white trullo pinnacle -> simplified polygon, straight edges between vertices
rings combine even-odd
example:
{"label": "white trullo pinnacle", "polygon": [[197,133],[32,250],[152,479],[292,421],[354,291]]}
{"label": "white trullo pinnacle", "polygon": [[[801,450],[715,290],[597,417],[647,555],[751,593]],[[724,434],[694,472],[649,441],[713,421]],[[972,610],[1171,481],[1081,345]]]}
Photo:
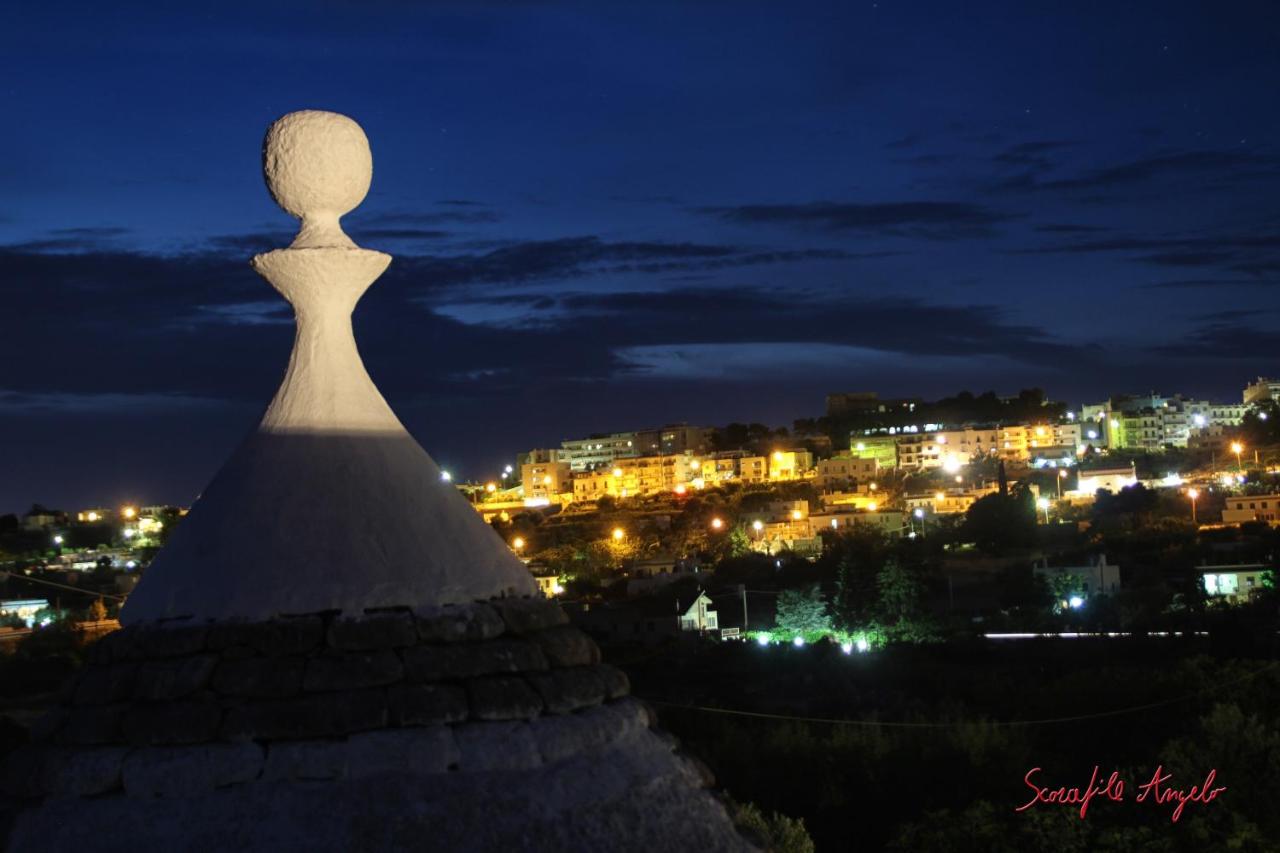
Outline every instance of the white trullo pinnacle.
{"label": "white trullo pinnacle", "polygon": [[295,343],[284,380],[259,425],[216,476],[148,570],[122,611],[125,623],[174,618],[260,620],[280,615],[339,610],[352,614],[383,607],[426,607],[536,591],[528,571],[452,485],[441,480],[440,470],[404,428],[366,373],[354,340],[350,316],[361,295],[392,261],[389,255],[356,247],[338,221],[365,198],[373,170],[366,135],[352,119],[331,112],[301,111],[284,116],[269,127],[264,146],[264,171],[269,191],[282,208],[302,221],[292,246],[255,256],[251,265],[293,305],[297,323]]}

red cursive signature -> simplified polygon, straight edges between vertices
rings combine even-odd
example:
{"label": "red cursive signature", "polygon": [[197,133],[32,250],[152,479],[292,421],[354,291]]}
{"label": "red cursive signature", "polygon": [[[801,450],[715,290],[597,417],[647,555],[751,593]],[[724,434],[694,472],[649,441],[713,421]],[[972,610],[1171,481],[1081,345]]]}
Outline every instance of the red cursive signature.
{"label": "red cursive signature", "polygon": [[1104,785],[1098,785],[1099,768],[1095,765],[1089,783],[1084,789],[1062,787],[1054,789],[1038,786],[1032,782],[1032,776],[1043,769],[1039,767],[1032,768],[1024,777],[1025,784],[1035,792],[1031,800],[1014,811],[1021,812],[1040,803],[1048,803],[1080,805],[1079,816],[1084,819],[1091,801],[1095,796],[1102,795],[1114,801],[1122,801],[1124,784],[1117,772],[1113,772]]}
{"label": "red cursive signature", "polygon": [[[1117,771],[1113,771],[1104,782],[1101,778],[1100,768],[1095,765],[1088,784],[1082,787],[1059,787],[1041,786],[1032,779],[1043,769],[1035,766],[1024,777],[1024,784],[1034,792],[1029,800],[1014,810],[1020,812],[1041,804],[1078,805],[1081,820],[1086,817],[1090,803],[1096,796],[1123,803],[1125,783]],[[1226,790],[1225,786],[1214,787],[1217,769],[1210,769],[1202,785],[1193,785],[1188,790],[1172,786],[1172,776],[1160,764],[1146,783],[1138,786],[1139,793],[1134,801],[1143,803],[1149,799],[1158,804],[1175,804],[1170,820],[1176,824],[1188,803],[1210,803]]]}
{"label": "red cursive signature", "polygon": [[1170,819],[1176,823],[1179,819],[1185,806],[1190,802],[1210,803],[1227,787],[1212,787],[1216,776],[1216,769],[1211,769],[1201,786],[1194,785],[1187,791],[1170,787],[1162,789],[1161,785],[1172,780],[1172,774],[1165,773],[1162,765],[1158,765],[1149,782],[1139,786],[1140,793],[1135,800],[1142,803],[1150,794],[1155,803],[1177,802]]}

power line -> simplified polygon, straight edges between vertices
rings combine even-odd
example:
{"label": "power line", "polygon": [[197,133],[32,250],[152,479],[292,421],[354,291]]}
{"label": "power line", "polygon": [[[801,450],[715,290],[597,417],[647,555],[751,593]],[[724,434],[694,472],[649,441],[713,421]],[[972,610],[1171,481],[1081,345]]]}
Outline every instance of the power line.
{"label": "power line", "polygon": [[862,727],[947,729],[968,725],[986,725],[996,727],[1024,727],[1061,724],[1127,715],[1185,702],[1254,678],[1275,669],[1280,662],[1274,662],[1265,667],[1234,679],[1204,688],[1197,692],[1165,700],[1095,713],[1043,719],[1002,721],[994,720],[966,720],[946,722],[918,722],[862,720],[800,716],[683,704],[641,697],[645,701],[658,706],[709,713],[779,721]]}
{"label": "power line", "polygon": [[0,572],[0,580],[7,580],[11,578],[23,582],[39,584],[101,598],[108,598],[120,602],[124,602],[126,597],[107,593],[93,591],[23,575],[19,576],[9,572]]}

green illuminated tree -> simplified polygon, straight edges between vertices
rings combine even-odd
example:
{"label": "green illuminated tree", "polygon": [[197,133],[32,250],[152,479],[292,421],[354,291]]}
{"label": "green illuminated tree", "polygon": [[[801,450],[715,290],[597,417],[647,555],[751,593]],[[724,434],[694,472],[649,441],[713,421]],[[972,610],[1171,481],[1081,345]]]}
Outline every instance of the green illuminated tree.
{"label": "green illuminated tree", "polygon": [[776,616],[776,624],[779,631],[801,635],[817,635],[831,633],[832,623],[825,598],[817,584],[813,584],[806,587],[785,590],[779,593]]}

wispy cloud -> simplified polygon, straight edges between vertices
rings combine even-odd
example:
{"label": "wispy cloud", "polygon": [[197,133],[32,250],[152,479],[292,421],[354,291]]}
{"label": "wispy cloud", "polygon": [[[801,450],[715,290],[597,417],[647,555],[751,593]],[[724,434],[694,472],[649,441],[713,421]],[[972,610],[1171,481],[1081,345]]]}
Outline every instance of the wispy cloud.
{"label": "wispy cloud", "polygon": [[1013,219],[1014,215],[973,203],[946,201],[916,201],[881,203],[843,203],[821,201],[802,204],[754,204],[726,207],[705,207],[698,210],[727,222],[740,225],[778,225],[832,232],[860,231],[943,240],[992,235],[995,226]]}

